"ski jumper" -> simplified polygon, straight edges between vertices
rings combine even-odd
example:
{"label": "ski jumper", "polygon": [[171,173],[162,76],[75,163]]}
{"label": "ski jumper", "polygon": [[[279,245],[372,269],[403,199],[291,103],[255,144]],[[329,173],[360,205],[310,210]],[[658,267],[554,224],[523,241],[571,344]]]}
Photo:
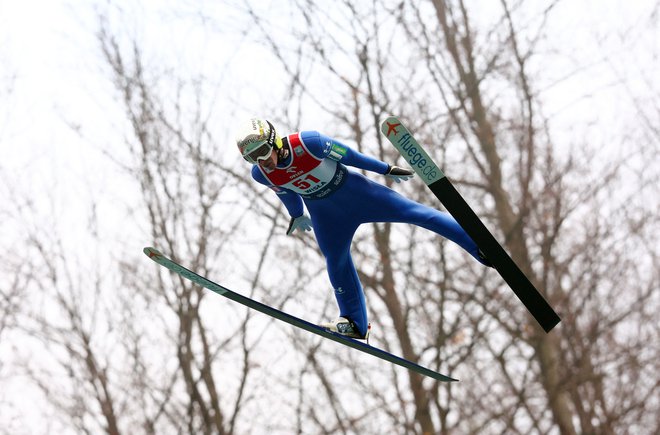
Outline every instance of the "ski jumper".
{"label": "ski jumper", "polygon": [[350,252],[351,243],[358,226],[364,223],[383,222],[397,222],[414,224],[434,232],[458,244],[479,261],[477,246],[457,222],[448,214],[413,201],[385,186],[372,181],[361,174],[347,169],[348,166],[382,174],[387,172],[388,164],[360,153],[316,131],[306,131],[292,134],[283,139],[284,146],[290,146],[289,157],[272,171],[267,171],[258,165],[253,165],[252,174],[254,179],[275,191],[292,218],[301,216],[306,206],[311,218],[314,233],[321,251],[326,259],[328,273],[340,311],[340,316],[353,321],[360,333],[365,335],[368,325],[365,297]]}

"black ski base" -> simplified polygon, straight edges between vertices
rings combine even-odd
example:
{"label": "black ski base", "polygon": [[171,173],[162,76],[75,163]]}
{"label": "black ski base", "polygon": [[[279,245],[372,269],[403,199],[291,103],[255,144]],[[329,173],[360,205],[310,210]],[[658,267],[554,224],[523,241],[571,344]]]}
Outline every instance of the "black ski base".
{"label": "black ski base", "polygon": [[479,247],[487,259],[499,273],[532,315],[546,332],[551,331],[561,320],[559,316],[497,241],[447,178],[443,177],[428,186],[449,212],[458,222]]}

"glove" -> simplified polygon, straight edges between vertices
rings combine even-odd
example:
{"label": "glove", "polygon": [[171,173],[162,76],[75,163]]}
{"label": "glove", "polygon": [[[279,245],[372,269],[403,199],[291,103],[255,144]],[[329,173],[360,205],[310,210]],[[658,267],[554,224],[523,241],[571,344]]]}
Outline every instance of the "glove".
{"label": "glove", "polygon": [[409,169],[405,169],[397,166],[388,165],[388,169],[384,175],[388,178],[393,179],[396,183],[400,183],[402,181],[406,181],[414,176],[414,171]]}
{"label": "glove", "polygon": [[308,215],[304,214],[295,218],[291,218],[289,226],[287,230],[286,235],[292,234],[295,230],[304,231],[312,231],[312,222]]}

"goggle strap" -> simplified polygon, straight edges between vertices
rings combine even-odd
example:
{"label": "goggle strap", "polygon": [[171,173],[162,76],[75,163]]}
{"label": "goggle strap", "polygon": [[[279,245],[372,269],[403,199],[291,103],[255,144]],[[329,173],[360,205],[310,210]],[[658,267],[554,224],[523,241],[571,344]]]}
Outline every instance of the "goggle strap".
{"label": "goggle strap", "polygon": [[269,133],[269,137],[267,141],[268,145],[269,144],[272,148],[275,144],[276,135],[274,127],[270,122],[271,121],[266,120],[266,122],[268,125],[270,130]]}

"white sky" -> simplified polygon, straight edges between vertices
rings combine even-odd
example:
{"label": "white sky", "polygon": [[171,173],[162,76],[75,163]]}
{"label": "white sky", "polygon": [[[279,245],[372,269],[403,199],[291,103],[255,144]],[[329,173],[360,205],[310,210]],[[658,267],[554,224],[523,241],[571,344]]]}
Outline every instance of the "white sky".
{"label": "white sky", "polygon": [[[102,75],[97,42],[92,36],[97,24],[92,1],[0,0],[0,60],[2,64],[1,78],[16,74],[15,88],[9,105],[4,105],[0,114],[0,145],[5,165],[51,178],[49,171],[72,171],[80,176],[90,160],[78,138],[63,121],[84,125],[88,131],[92,125],[107,129],[106,115],[109,84]],[[598,37],[607,43],[607,54],[624,57],[623,63],[616,65],[616,56],[612,68],[628,79],[635,62],[643,65],[651,43],[658,54],[658,38],[633,31],[624,33],[643,10],[650,11],[654,1],[627,2],[616,0],[600,1],[590,0],[577,2],[566,1],[559,4],[557,14],[564,19],[552,21],[562,31],[554,33],[555,42],[571,46],[580,59],[565,58],[567,70],[572,69],[571,61],[592,66],[583,76],[552,88],[551,101],[557,96],[556,108],[562,108],[572,103],[566,94],[574,94],[578,99],[584,92],[595,93],[594,98],[602,98],[616,78],[612,73],[604,74],[602,51],[585,49],[598,42]],[[199,47],[203,51],[211,49],[216,59],[204,59],[205,66],[222,65],[231,58],[243,77],[255,69],[245,65],[249,58],[235,57],[235,40],[218,47]],[[147,19],[141,26],[145,35],[163,36],[159,26],[171,31],[172,19],[141,7],[139,17]],[[203,33],[177,28],[177,39],[182,43],[172,51],[191,43],[188,38],[197,39],[200,45],[204,44]],[[599,104],[598,111],[591,111],[587,118],[596,116],[616,119],[615,104]],[[245,100],[258,99],[258,95],[244,95]],[[38,161],[46,161],[45,168],[37,167]],[[96,136],[95,140],[112,135],[108,133]],[[165,2],[144,2],[148,5],[161,4]],[[163,49],[167,49],[172,41],[168,40]],[[630,50],[639,48],[639,56]]]}
{"label": "white sky", "polygon": [[[97,42],[92,35],[97,26],[94,4],[106,4],[102,1],[0,0],[0,177],[8,176],[19,190],[34,198],[46,212],[51,201],[72,206],[55,208],[57,220],[67,226],[86,225],[89,204],[75,199],[101,196],[120,203],[130,196],[130,186],[116,186],[118,171],[106,162],[99,150],[112,147],[113,141],[121,141],[108,118],[123,116],[108,99],[113,93],[103,70]],[[588,128],[589,139],[597,143],[605,143],[615,134],[623,136],[630,112],[621,116],[619,103],[629,98],[625,88],[611,86],[619,80],[626,80],[631,93],[644,96],[645,79],[657,82],[658,76],[652,77],[650,71],[660,71],[658,34],[648,34],[638,19],[643,12],[653,10],[654,1],[607,0],[567,1],[560,3],[557,13],[563,18],[552,22],[562,31],[553,33],[554,42],[576,55],[547,53],[556,62],[548,66],[557,78],[580,63],[590,66],[571,79],[551,88],[546,95],[548,115],[561,124],[572,125],[579,121],[609,128]],[[157,46],[159,36],[166,42],[161,48],[165,53],[172,43],[176,52],[193,41],[204,52],[212,52],[214,57],[199,59],[194,56],[187,60],[202,62],[200,69],[209,72],[231,60],[233,70],[220,70],[224,81],[245,80],[259,76],[253,65],[254,45],[237,57],[240,44],[250,44],[237,37],[216,47],[207,47],[203,31],[196,29],[178,29],[176,39],[169,39],[173,18],[144,11],[164,3],[153,0],[140,8],[135,20],[146,19],[141,28],[145,38]],[[237,95],[247,106],[260,97],[258,92],[249,89]],[[15,76],[13,91],[8,97],[3,87],[11,76]],[[127,250],[140,252],[144,242],[137,236],[134,246],[126,246]],[[11,239],[12,227],[0,230],[4,243]],[[80,136],[69,123],[82,126]],[[570,132],[566,132],[566,141],[577,140]],[[218,128],[229,128],[235,120],[227,119],[227,125]],[[262,82],[262,86],[267,89],[272,83]],[[323,126],[309,126],[323,131]],[[604,60],[604,53],[612,57]],[[105,210],[112,214],[112,206]]]}

